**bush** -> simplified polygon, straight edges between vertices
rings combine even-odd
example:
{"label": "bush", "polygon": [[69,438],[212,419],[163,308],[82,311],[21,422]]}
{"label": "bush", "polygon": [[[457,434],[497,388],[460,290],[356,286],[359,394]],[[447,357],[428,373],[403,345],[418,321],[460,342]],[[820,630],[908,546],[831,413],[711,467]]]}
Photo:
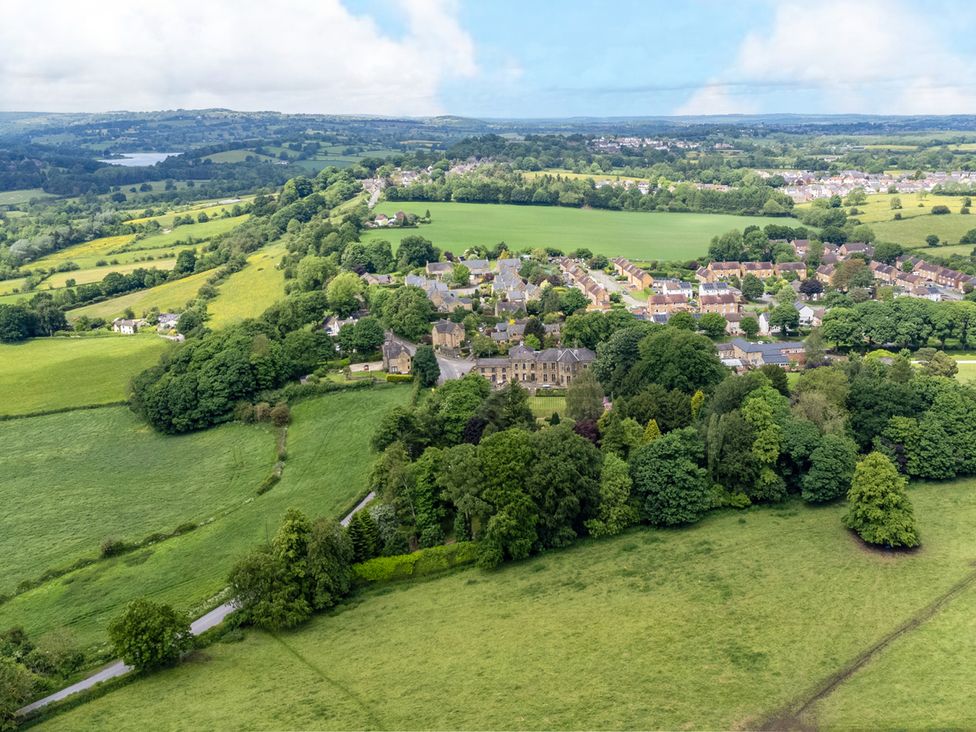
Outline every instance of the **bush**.
{"label": "bush", "polygon": [[397,383],[404,383],[413,381],[414,377],[412,375],[404,374],[386,374],[386,382]]}
{"label": "bush", "polygon": [[290,424],[291,419],[289,406],[285,403],[277,403],[273,409],[271,409],[269,414],[271,422],[276,426],[283,427]]}
{"label": "bush", "polygon": [[431,575],[456,567],[473,564],[477,561],[477,545],[472,542],[459,542],[454,544],[432,547],[408,554],[374,558],[352,566],[355,583],[362,584],[402,580]]}
{"label": "bush", "polygon": [[945,205],[937,205],[932,207],[931,213],[934,215],[945,215],[950,213],[949,207]]}
{"label": "bush", "polygon": [[134,549],[134,546],[122,540],[111,537],[108,537],[102,541],[100,548],[100,553],[103,558],[113,557],[125,553]]}

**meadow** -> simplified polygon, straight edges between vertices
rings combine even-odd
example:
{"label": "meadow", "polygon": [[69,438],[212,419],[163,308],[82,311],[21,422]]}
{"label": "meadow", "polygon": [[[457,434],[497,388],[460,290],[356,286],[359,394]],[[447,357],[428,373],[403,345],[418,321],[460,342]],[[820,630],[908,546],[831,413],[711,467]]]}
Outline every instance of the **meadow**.
{"label": "meadow", "polygon": [[135,291],[127,294],[67,311],[66,315],[71,320],[84,316],[109,320],[122,315],[126,309],[131,309],[139,318],[155,306],[162,312],[184,309],[188,301],[194,299],[200,288],[215,271],[206,270],[147,289]]}
{"label": "meadow", "polygon": [[[33,637],[66,626],[83,646],[96,645],[105,642],[107,625],[131,599],[146,596],[201,615],[224,586],[231,566],[240,556],[269,539],[287,508],[299,508],[314,516],[323,515],[339,518],[365,493],[368,468],[373,457],[368,442],[382,415],[394,405],[407,403],[411,390],[406,386],[383,386],[372,389],[333,393],[303,401],[293,408],[287,443],[288,457],[281,480],[269,491],[257,496],[257,484],[237,483],[241,490],[251,490],[247,497],[237,490],[228,510],[227,501],[215,500],[206,516],[215,519],[187,534],[172,538],[126,555],[105,560],[50,581],[0,605],[0,627],[23,625]],[[107,473],[107,462],[126,447],[113,440],[110,446],[101,447],[95,452],[103,458],[93,462],[89,472],[96,474],[99,466]],[[270,472],[275,440],[269,435],[258,455]],[[88,490],[113,495],[120,491],[116,482],[103,479]],[[186,454],[200,456],[196,463],[187,465],[185,470],[200,469],[208,448],[190,448]],[[186,445],[216,439],[206,433],[195,433],[184,437]],[[63,472],[51,489],[62,490],[75,479]],[[40,476],[24,475],[25,483],[35,485]],[[172,460],[182,459],[175,452]]]}
{"label": "meadow", "polygon": [[284,272],[276,267],[281,258],[288,250],[283,242],[256,251],[249,256],[245,268],[231,275],[218,289],[219,295],[208,303],[208,327],[217,328],[248,318],[256,317],[278,300],[284,297]]}
{"label": "meadow", "polygon": [[155,221],[165,228],[171,227],[176,216],[192,215],[195,219],[200,213],[206,213],[210,218],[223,216],[225,212],[230,211],[234,205],[240,205],[253,199],[253,195],[240,198],[239,202],[223,204],[219,203],[204,202],[155,216],[133,218],[128,222],[138,224]]}
{"label": "meadow", "polygon": [[93,268],[98,260],[116,259],[120,262],[132,260],[124,260],[122,255],[109,255],[109,253],[126,245],[135,237],[131,234],[117,236],[103,237],[62,249],[47,255],[28,264],[31,269],[52,269],[65,262],[74,262],[82,268]]}
{"label": "meadow", "polygon": [[127,246],[131,250],[144,250],[165,248],[176,245],[180,242],[185,242],[190,237],[201,241],[205,241],[234,229],[248,219],[250,215],[246,214],[236,217],[218,218],[202,223],[186,224],[170,230],[133,242]]}
{"label": "meadow", "polygon": [[53,194],[49,194],[41,189],[19,189],[21,190],[4,191],[0,191],[0,206],[18,206],[26,204],[35,199],[54,198]]}
{"label": "meadow", "polygon": [[950,599],[933,618],[908,631],[857,669],[860,656],[951,592],[956,584],[974,579],[976,481],[915,485],[911,490],[924,546],[913,554],[867,550],[841,526],[842,505],[813,508],[796,503],[713,515],[694,527],[674,530],[636,529],[610,540],[590,540],[490,572],[473,568],[425,581],[373,588],[295,631],[272,634],[250,630],[242,642],[209,646],[179,667],[149,676],[55,718],[49,726],[65,729],[297,728],[356,729],[649,729],[799,727],[795,716],[835,674],[854,673],[803,715],[804,727],[889,728],[920,726],[972,728],[976,723],[967,668],[974,660],[972,595]]}
{"label": "meadow", "polygon": [[48,569],[65,566],[82,557],[98,557],[101,542],[108,537],[134,542],[153,532],[167,532],[186,522],[198,523],[254,497],[254,489],[268,473],[275,460],[275,444],[271,429],[265,426],[225,425],[197,434],[168,437],[154,432],[126,407],[107,407],[0,422],[0,475],[0,523],[7,528],[0,535],[0,548],[6,569],[0,582],[0,594],[12,591],[21,580],[35,578]]}
{"label": "meadow", "polygon": [[125,400],[130,378],[156,362],[171,343],[154,335],[31,339],[20,344],[0,344],[0,416],[27,414],[42,411],[110,403]]}
{"label": "meadow", "polygon": [[127,274],[137,269],[157,269],[167,271],[173,270],[176,262],[175,258],[163,258],[150,261],[139,261],[116,265],[103,266],[56,273],[47,278],[38,286],[37,290],[59,289],[65,287],[68,280],[74,280],[77,285],[101,281],[111,272]]}
{"label": "meadow", "polygon": [[390,215],[401,209],[421,216],[429,209],[433,223],[416,228],[371,230],[362,237],[364,241],[385,239],[397,246],[402,237],[420,234],[442,248],[459,254],[472,245],[493,246],[501,241],[516,249],[552,246],[567,252],[584,246],[595,253],[639,259],[677,260],[697,257],[706,253],[712,237],[734,229],[741,229],[747,226],[792,222],[784,219],[699,213],[630,212],[554,207],[430,202],[383,202],[375,210]]}

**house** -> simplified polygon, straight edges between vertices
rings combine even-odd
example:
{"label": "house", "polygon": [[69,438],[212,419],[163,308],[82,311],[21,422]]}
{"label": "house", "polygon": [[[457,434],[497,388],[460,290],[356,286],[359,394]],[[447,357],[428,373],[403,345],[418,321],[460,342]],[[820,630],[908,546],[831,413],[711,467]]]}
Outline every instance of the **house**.
{"label": "house", "polygon": [[735,295],[729,293],[718,295],[701,295],[699,301],[699,311],[702,313],[718,313],[724,315],[730,313],[735,313],[739,312],[739,305],[738,300]]}
{"label": "house", "polygon": [[704,281],[709,282],[715,282],[721,279],[727,279],[734,276],[736,277],[740,276],[740,263],[735,261],[713,261],[707,266]]}
{"label": "house", "polygon": [[501,322],[495,325],[494,329],[491,334],[491,338],[497,343],[515,342],[519,343],[524,339],[526,320],[518,320],[509,322]]}
{"label": "house", "polygon": [[113,319],[112,328],[114,332],[130,335],[137,333],[142,322],[141,320],[118,318],[114,320]]}
{"label": "house", "polygon": [[724,315],[727,323],[726,328],[726,332],[731,335],[741,335],[743,332],[741,326],[741,322],[745,315],[739,311],[735,313],[729,313]]}
{"label": "house", "polygon": [[157,320],[157,330],[172,330],[176,328],[180,317],[180,314],[170,313],[159,313]]}
{"label": "house", "polygon": [[836,269],[836,265],[832,264],[822,264],[816,269],[815,278],[825,284],[830,285],[832,277]]}
{"label": "house", "polygon": [[[728,343],[718,344],[719,355],[723,362],[736,361],[740,363],[742,367],[750,367],[757,368],[764,365],[775,364],[787,369],[793,364],[802,365],[806,358],[803,344],[798,342],[751,343],[740,338],[736,338]],[[729,362],[725,365],[735,365]]]}
{"label": "house", "polygon": [[362,273],[361,278],[367,285],[388,285],[392,283],[392,278],[390,275],[386,274]]}
{"label": "house", "polygon": [[455,264],[451,262],[428,262],[425,269],[428,276],[440,279],[452,273]]}
{"label": "house", "polygon": [[497,387],[513,381],[532,387],[568,386],[574,377],[588,367],[597,355],[587,348],[551,348],[537,351],[524,345],[519,345],[511,349],[507,358],[483,358],[476,361],[475,370]]}
{"label": "house", "polygon": [[822,324],[822,320],[825,313],[825,308],[819,307],[814,307],[806,303],[797,302],[793,304],[799,315],[799,322],[801,326],[808,327],[818,327]]}
{"label": "house", "polygon": [[432,328],[432,343],[434,347],[453,349],[459,349],[465,338],[465,330],[462,324],[446,320],[440,320],[435,322]]}
{"label": "house", "polygon": [[359,318],[355,315],[345,318],[340,318],[337,316],[330,316],[323,322],[322,329],[332,337],[338,336],[340,331],[343,326],[356,324]]}
{"label": "house", "polygon": [[458,297],[453,291],[447,291],[435,290],[428,295],[431,302],[439,312],[446,313],[450,313],[459,308],[468,311],[473,310],[473,303],[470,298],[462,297]]}
{"label": "house", "polygon": [[899,272],[895,267],[876,261],[872,261],[868,265],[872,272],[875,279],[888,284],[894,284],[897,280]]}
{"label": "house", "polygon": [[750,273],[762,280],[766,280],[776,275],[773,262],[741,262],[741,276],[744,277]]}
{"label": "house", "polygon": [[649,314],[654,315],[664,313],[668,314],[691,310],[691,304],[687,298],[681,295],[651,295],[648,299],[647,310]]}
{"label": "house", "polygon": [[610,260],[619,275],[626,277],[629,285],[633,288],[639,290],[647,289],[652,286],[654,281],[652,276],[648,273],[635,265],[625,258],[619,257]]}
{"label": "house", "polygon": [[802,262],[782,262],[774,265],[774,271],[777,276],[783,277],[791,273],[799,279],[805,278],[806,272],[806,265]]}
{"label": "house", "polygon": [[871,245],[864,242],[848,242],[841,245],[838,249],[838,253],[842,258],[846,258],[853,254],[859,254],[869,258],[873,255],[874,249]]}
{"label": "house", "polygon": [[485,259],[469,259],[462,262],[469,270],[472,280],[479,282],[483,281],[491,272],[490,263]]}
{"label": "house", "polygon": [[497,317],[513,317],[525,311],[524,303],[496,300],[494,307],[494,315]]}
{"label": "house", "polygon": [[657,282],[654,289],[659,294],[668,296],[673,295],[678,295],[689,300],[693,298],[693,289],[691,284],[677,279],[662,279]]}
{"label": "house", "polygon": [[797,239],[790,242],[790,244],[795,254],[802,259],[805,259],[809,251],[810,243],[809,239]]}
{"label": "house", "polygon": [[412,367],[412,359],[416,352],[416,346],[388,332],[381,349],[384,370],[393,374],[410,374]]}
{"label": "house", "polygon": [[738,298],[741,297],[741,291],[727,282],[717,282],[715,283],[703,283],[699,285],[699,296],[712,295],[722,295],[731,294]]}

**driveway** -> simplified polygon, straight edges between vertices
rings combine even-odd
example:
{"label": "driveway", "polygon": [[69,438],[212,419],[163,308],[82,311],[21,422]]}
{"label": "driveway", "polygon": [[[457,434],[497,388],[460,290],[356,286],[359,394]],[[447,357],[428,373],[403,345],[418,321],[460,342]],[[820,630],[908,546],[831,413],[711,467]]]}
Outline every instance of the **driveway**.
{"label": "driveway", "polygon": [[593,269],[589,271],[591,277],[600,284],[606,288],[608,292],[615,292],[619,293],[624,304],[628,307],[646,307],[647,303],[646,299],[635,297],[631,289],[622,282],[617,281],[614,277],[608,275],[602,270]]}
{"label": "driveway", "polygon": [[475,364],[473,360],[454,357],[450,357],[437,353],[437,360],[440,370],[440,376],[437,383],[441,385],[447,381],[459,379],[472,370]]}

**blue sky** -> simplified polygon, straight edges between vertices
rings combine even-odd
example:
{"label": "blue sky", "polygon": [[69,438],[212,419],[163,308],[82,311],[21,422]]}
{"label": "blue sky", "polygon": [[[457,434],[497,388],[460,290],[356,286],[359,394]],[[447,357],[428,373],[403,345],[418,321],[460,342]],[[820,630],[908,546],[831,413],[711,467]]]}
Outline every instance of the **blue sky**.
{"label": "blue sky", "polygon": [[168,0],[164,3],[127,0],[3,0],[8,22],[0,25],[0,110],[86,111],[221,107],[245,110],[394,115],[453,114],[486,117],[618,116],[789,112],[802,113],[976,114],[976,14],[971,3],[958,0],[732,0],[639,1],[547,0]]}

